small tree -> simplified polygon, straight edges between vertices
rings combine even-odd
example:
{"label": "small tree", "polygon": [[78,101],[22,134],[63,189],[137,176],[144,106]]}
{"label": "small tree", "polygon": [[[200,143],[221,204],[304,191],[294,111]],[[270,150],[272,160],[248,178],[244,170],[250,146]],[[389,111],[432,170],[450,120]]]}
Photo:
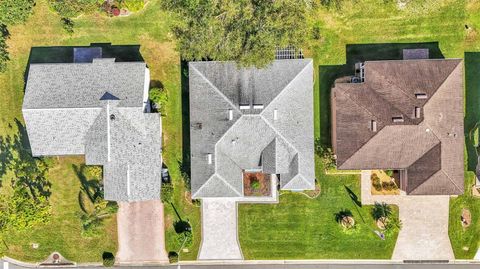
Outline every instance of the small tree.
{"label": "small tree", "polygon": [[62,25],[65,31],[70,34],[73,34],[74,30],[74,21],[72,19],[68,18],[61,18]]}
{"label": "small tree", "polygon": [[390,206],[384,202],[381,203],[375,202],[374,206],[372,209],[372,216],[376,221],[380,221],[381,222],[383,227],[387,227],[387,224],[392,213],[392,210]]}

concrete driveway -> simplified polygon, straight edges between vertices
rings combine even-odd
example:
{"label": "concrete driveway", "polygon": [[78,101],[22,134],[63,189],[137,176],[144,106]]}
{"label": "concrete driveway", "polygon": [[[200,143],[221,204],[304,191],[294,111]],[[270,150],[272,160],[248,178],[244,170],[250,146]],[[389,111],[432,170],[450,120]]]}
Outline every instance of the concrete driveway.
{"label": "concrete driveway", "polygon": [[237,226],[237,202],[235,199],[221,198],[210,198],[206,199],[202,199],[202,240],[198,258],[200,260],[242,260],[243,258],[238,239]]}
{"label": "concrete driveway", "polygon": [[165,250],[164,221],[163,203],[160,201],[144,201],[142,202],[119,202],[119,209],[117,214],[118,238],[119,248],[116,257],[116,263],[120,265],[147,264],[154,263],[168,263],[168,256]]}
{"label": "concrete driveway", "polygon": [[454,260],[454,256],[448,234],[449,206],[449,196],[408,196],[404,194],[398,195],[371,195],[370,171],[362,171],[362,204],[373,204],[375,201],[398,205],[400,218],[402,224],[392,257],[393,260]]}

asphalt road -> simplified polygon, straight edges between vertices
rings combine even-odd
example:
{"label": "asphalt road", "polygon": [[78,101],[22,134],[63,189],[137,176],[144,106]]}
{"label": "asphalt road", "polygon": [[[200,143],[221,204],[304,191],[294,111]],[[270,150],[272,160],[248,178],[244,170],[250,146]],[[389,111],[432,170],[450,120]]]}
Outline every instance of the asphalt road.
{"label": "asphalt road", "polygon": [[[263,263],[259,264],[190,264],[186,264],[162,266],[128,266],[116,267],[114,268],[129,269],[210,269],[208,268],[217,269],[467,269],[480,268],[480,263],[463,263],[441,264],[434,264],[428,263],[418,264],[406,263],[402,264],[374,263],[367,263],[363,262],[358,264],[348,263],[324,263],[324,262],[315,264],[311,263],[294,263],[290,262],[287,264],[267,264]],[[7,265],[2,261],[0,264],[0,269],[19,269],[32,268],[20,266],[10,263]],[[97,266],[79,266],[80,269],[99,269],[105,267]],[[76,267],[59,267],[53,266],[51,267],[64,269],[68,268],[71,269]]]}

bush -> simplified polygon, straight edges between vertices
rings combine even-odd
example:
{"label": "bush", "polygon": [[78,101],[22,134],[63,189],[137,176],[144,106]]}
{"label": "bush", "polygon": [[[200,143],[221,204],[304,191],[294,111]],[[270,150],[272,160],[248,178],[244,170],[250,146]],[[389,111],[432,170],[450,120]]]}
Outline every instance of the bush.
{"label": "bush", "polygon": [[377,174],[373,173],[371,178],[372,182],[372,186],[373,186],[375,190],[380,191],[382,190],[382,184],[380,179],[377,175]]}
{"label": "bush", "polygon": [[161,199],[163,203],[173,202],[172,201],[174,189],[172,183],[162,183],[161,194]]}
{"label": "bush", "polygon": [[173,251],[170,251],[168,254],[169,262],[172,263],[177,263],[178,261],[178,253]]}
{"label": "bush", "polygon": [[250,184],[251,189],[254,190],[259,190],[260,188],[260,184],[258,180],[252,180]]}
{"label": "bush", "polygon": [[386,175],[390,177],[392,177],[394,172],[393,170],[385,170]]}
{"label": "bush", "polygon": [[314,147],[315,147],[315,152],[322,160],[323,166],[324,164],[324,169],[328,170],[335,169],[336,167],[336,160],[333,151],[330,147],[328,147],[321,145],[320,139],[316,139]]}
{"label": "bush", "polygon": [[62,25],[64,29],[67,33],[72,34],[74,31],[74,23],[72,19],[68,18],[61,18]]}
{"label": "bush", "polygon": [[33,7],[35,4],[35,0],[0,0],[0,24],[11,25],[24,22],[29,17],[32,12]]}
{"label": "bush", "polygon": [[111,267],[113,266],[115,262],[115,258],[113,254],[110,252],[104,252],[102,256],[103,261],[103,265],[106,267]]}
{"label": "bush", "polygon": [[90,13],[94,11],[98,8],[98,0],[49,0],[51,7],[59,14],[63,17],[68,18],[76,17],[81,14]]}
{"label": "bush", "polygon": [[120,0],[119,3],[120,8],[124,8],[130,11],[131,12],[136,12],[141,10],[144,6],[144,0]]}
{"label": "bush", "polygon": [[7,50],[8,47],[6,43],[6,39],[9,37],[9,33],[7,28],[6,25],[0,23],[0,72],[4,72],[6,68],[6,64],[9,59],[9,54]]}
{"label": "bush", "polygon": [[168,100],[168,96],[166,91],[162,88],[152,88],[151,90],[150,88],[149,96],[150,100],[155,104],[158,111],[163,115],[165,114],[165,107]]}

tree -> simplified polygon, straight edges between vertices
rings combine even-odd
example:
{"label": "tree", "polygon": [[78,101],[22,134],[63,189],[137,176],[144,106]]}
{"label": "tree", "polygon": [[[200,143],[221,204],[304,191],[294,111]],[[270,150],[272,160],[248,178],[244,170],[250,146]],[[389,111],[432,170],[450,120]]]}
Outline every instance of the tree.
{"label": "tree", "polygon": [[230,0],[218,1],[214,0],[194,1],[164,0],[163,5],[167,10],[172,11],[177,19],[173,22],[172,31],[178,42],[178,48],[184,60],[200,60],[204,59],[221,60],[233,60],[244,66],[253,66],[262,67],[274,60],[276,48],[289,46],[300,47],[303,43],[308,33],[306,25],[306,15],[310,6],[310,1],[284,0],[266,0],[262,1],[240,0]]}
{"label": "tree", "polygon": [[35,4],[35,0],[0,0],[0,24],[11,25],[24,22],[29,17],[32,12],[33,7]]}

